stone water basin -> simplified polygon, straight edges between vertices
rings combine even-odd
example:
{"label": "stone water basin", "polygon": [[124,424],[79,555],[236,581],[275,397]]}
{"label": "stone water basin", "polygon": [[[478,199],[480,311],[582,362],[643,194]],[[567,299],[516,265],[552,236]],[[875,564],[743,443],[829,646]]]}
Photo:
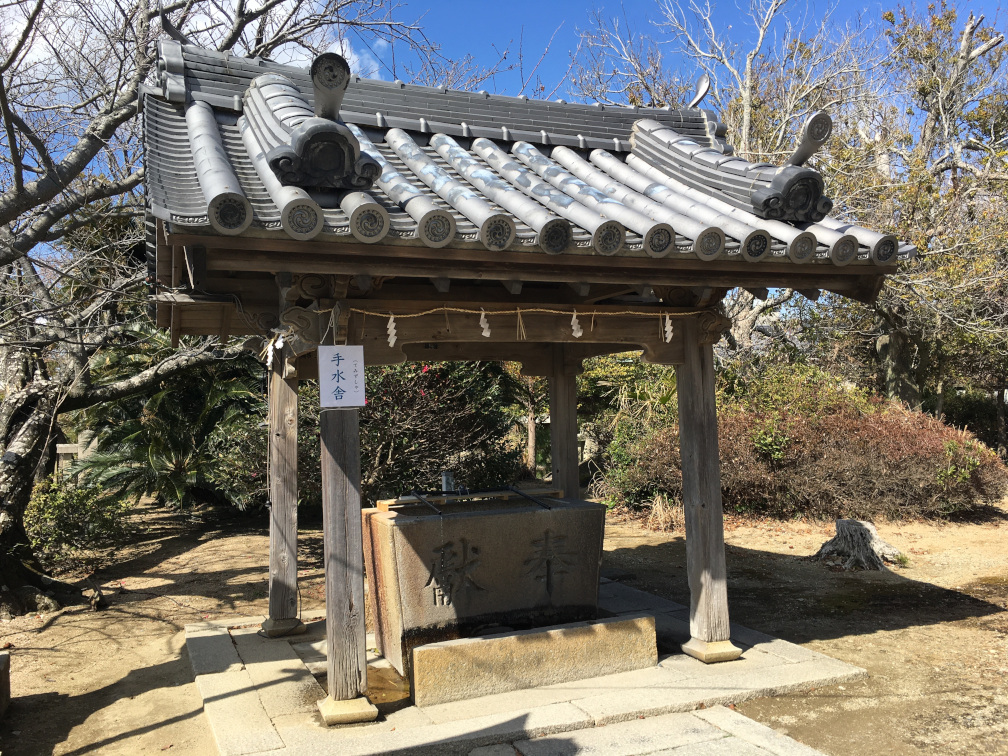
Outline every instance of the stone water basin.
{"label": "stone water basin", "polygon": [[498,631],[503,627],[519,629],[592,619],[597,615],[599,574],[604,531],[605,505],[576,500],[539,498],[548,508],[526,499],[437,502],[440,515],[424,504],[409,504],[363,512],[365,563],[378,651],[404,676],[409,678],[411,650],[418,645]]}

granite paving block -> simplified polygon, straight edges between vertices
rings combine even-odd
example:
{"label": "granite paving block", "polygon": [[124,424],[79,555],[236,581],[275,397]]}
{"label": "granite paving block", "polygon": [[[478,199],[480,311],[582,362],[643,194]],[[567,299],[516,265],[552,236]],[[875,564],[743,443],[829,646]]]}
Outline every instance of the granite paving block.
{"label": "granite paving block", "polygon": [[659,750],[701,743],[728,737],[722,730],[688,714],[669,714],[645,719],[640,719],[602,727],[514,742],[515,746],[522,756],[592,756],[635,756],[639,754],[649,754]]}
{"label": "granite paving block", "polygon": [[235,646],[253,683],[257,687],[263,707],[271,718],[290,714],[310,712],[316,707],[316,702],[325,697],[325,691],[289,644],[283,640],[263,638],[253,629],[232,631]]}
{"label": "granite paving block", "polygon": [[322,640],[310,641],[290,644],[291,648],[302,660],[306,664],[313,662],[326,662],[326,642],[323,638]]}
{"label": "granite paving block", "polygon": [[660,686],[668,686],[686,678],[676,671],[652,667],[644,669],[541,687],[437,705],[423,708],[424,713],[437,723],[442,723],[467,719],[490,712],[497,713],[509,712],[516,716],[541,706],[569,701],[576,704],[581,698],[590,698],[605,694],[621,697],[634,697],[639,690]]}
{"label": "granite paving block", "polygon": [[276,732],[247,671],[237,670],[195,676],[195,681],[203,700],[204,709],[221,756],[240,756],[283,747],[284,743]]}
{"label": "granite paving block", "polygon": [[820,752],[779,733],[737,712],[722,706],[715,706],[694,713],[694,715],[715,726],[729,733],[734,737],[778,756],[822,756]]}
{"label": "granite paving block", "polygon": [[474,749],[467,756],[516,756],[517,752],[515,748],[509,744],[496,744],[496,745],[481,747]]}
{"label": "granite paving block", "polygon": [[185,626],[186,646],[195,676],[241,669],[242,663],[226,625],[215,623],[199,623]]}
{"label": "granite paving block", "polygon": [[776,640],[774,637],[760,631],[749,628],[735,623],[730,623],[730,636],[732,640],[745,645],[751,646]]}
{"label": "granite paving block", "polygon": [[652,717],[670,713],[689,712],[700,704],[727,703],[742,699],[738,690],[724,691],[712,686],[704,686],[693,680],[679,680],[634,691],[629,696],[626,691],[618,693],[607,692],[571,701],[579,708],[586,712],[598,727],[643,717]]}
{"label": "granite paving block", "polygon": [[604,691],[620,693],[656,686],[674,685],[677,680],[688,679],[678,671],[653,667],[554,685],[551,689],[570,691],[572,701],[592,696]]}
{"label": "granite paving block", "polygon": [[412,696],[418,706],[427,706],[513,690],[517,690],[655,666],[658,661],[653,618],[649,614],[570,624],[417,646],[413,651],[412,680]]}
{"label": "granite paving block", "polygon": [[[634,695],[606,693],[576,700],[576,705],[592,716],[597,724],[620,721],[639,716],[651,716],[671,712],[689,711],[703,704],[707,706],[740,702],[761,696],[779,695],[862,678],[867,674],[864,670],[839,662],[830,660],[785,664],[752,668],[734,675],[729,674],[691,677],[637,691]],[[701,667],[709,669],[708,665],[696,662]]]}
{"label": "granite paving block", "polygon": [[706,664],[684,654],[675,654],[662,660],[659,664],[662,668],[675,670],[687,677],[702,679],[728,676],[735,677],[750,670],[768,667],[780,666],[788,663],[780,657],[768,653],[757,647],[752,647],[743,651],[742,655],[738,659],[718,663]]}
{"label": "granite paving block", "polygon": [[417,711],[421,711],[433,722],[439,724],[470,719],[489,713],[508,713],[518,716],[540,707],[570,701],[575,698],[577,692],[553,686],[535,688],[513,691],[423,707],[415,707]]}
{"label": "granite paving block", "polygon": [[798,662],[824,660],[832,660],[828,656],[802,646],[779,639],[773,639],[769,641],[753,645],[765,652],[781,658],[789,662]]}
{"label": "granite paving block", "polygon": [[656,612],[654,616],[655,620],[655,627],[659,648],[666,651],[678,652],[681,645],[690,639],[688,615],[688,610],[674,613]]}
{"label": "granite paving block", "polygon": [[733,692],[746,693],[748,697],[776,695],[862,678],[867,675],[865,670],[832,660],[820,661],[814,661],[753,668],[731,675],[695,677],[681,683],[686,690],[694,684],[698,689],[711,688],[727,693]]}
{"label": "granite paving block", "polygon": [[733,737],[726,737],[718,740],[708,741],[650,753],[648,756],[773,756],[770,752],[751,744]]}
{"label": "granite paving block", "polygon": [[599,607],[613,614],[638,611],[661,612],[670,612],[685,609],[683,605],[662,598],[615,582],[599,585]]}
{"label": "granite paving block", "polygon": [[408,753],[412,756],[445,756],[453,753],[463,756],[476,747],[559,733],[566,733],[592,726],[592,721],[584,712],[570,704],[563,703],[539,708],[522,715],[496,714],[458,722],[384,733],[363,733],[365,737],[349,736],[338,741],[338,749],[331,747],[329,752],[336,752],[343,756],[370,756],[374,755]]}

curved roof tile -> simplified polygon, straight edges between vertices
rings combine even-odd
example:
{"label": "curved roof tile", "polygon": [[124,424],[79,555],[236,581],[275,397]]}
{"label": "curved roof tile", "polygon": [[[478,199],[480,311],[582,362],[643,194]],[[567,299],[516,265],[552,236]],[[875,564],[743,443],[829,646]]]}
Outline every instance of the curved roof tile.
{"label": "curved roof tile", "polygon": [[350,78],[345,85],[317,60],[315,82],[308,70],[213,52],[173,42],[160,42],[157,87],[145,89],[143,105],[149,213],[181,228],[221,234],[280,234],[303,241],[315,238],[407,245],[653,257],[736,258],[758,264],[764,260],[889,265],[914,251],[890,236],[825,216],[832,204],[824,194],[822,176],[802,164],[828,136],[828,117],[817,116],[806,124],[801,144],[784,167],[750,162],[735,156],[716,117],[707,110],[630,108],[549,102]]}

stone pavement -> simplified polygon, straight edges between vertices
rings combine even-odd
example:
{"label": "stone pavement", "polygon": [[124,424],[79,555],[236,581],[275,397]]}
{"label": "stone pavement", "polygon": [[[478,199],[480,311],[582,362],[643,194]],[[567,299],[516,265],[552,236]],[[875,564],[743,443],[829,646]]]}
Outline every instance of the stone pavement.
{"label": "stone pavement", "polygon": [[325,695],[313,672],[324,677],[324,622],[309,622],[308,635],[269,640],[258,633],[262,617],[187,626],[187,647],[209,722],[222,755],[338,753],[347,756],[378,754],[456,754],[463,756],[558,756],[569,753],[632,756],[643,754],[815,754],[812,750],[726,707],[756,697],[810,689],[865,677],[865,671],[810,650],[734,624],[731,639],[745,650],[737,661],[708,665],[678,652],[677,644],[688,639],[688,608],[617,583],[604,581],[600,588],[600,609],[611,615],[646,612],[655,616],[660,652],[657,667],[424,707],[412,706],[403,684],[385,659],[369,654],[369,696],[382,714],[375,723],[329,728],[323,725],[315,703]]}

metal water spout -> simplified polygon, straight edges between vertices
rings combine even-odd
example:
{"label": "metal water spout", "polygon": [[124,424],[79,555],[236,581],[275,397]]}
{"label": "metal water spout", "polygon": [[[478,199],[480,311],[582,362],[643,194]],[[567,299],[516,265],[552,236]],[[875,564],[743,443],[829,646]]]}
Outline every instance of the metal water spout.
{"label": "metal water spout", "polygon": [[339,110],[350,80],[351,71],[347,62],[342,56],[335,53],[323,53],[315,58],[311,65],[310,72],[313,83],[314,93],[314,113],[318,117],[334,121],[338,120]]}

